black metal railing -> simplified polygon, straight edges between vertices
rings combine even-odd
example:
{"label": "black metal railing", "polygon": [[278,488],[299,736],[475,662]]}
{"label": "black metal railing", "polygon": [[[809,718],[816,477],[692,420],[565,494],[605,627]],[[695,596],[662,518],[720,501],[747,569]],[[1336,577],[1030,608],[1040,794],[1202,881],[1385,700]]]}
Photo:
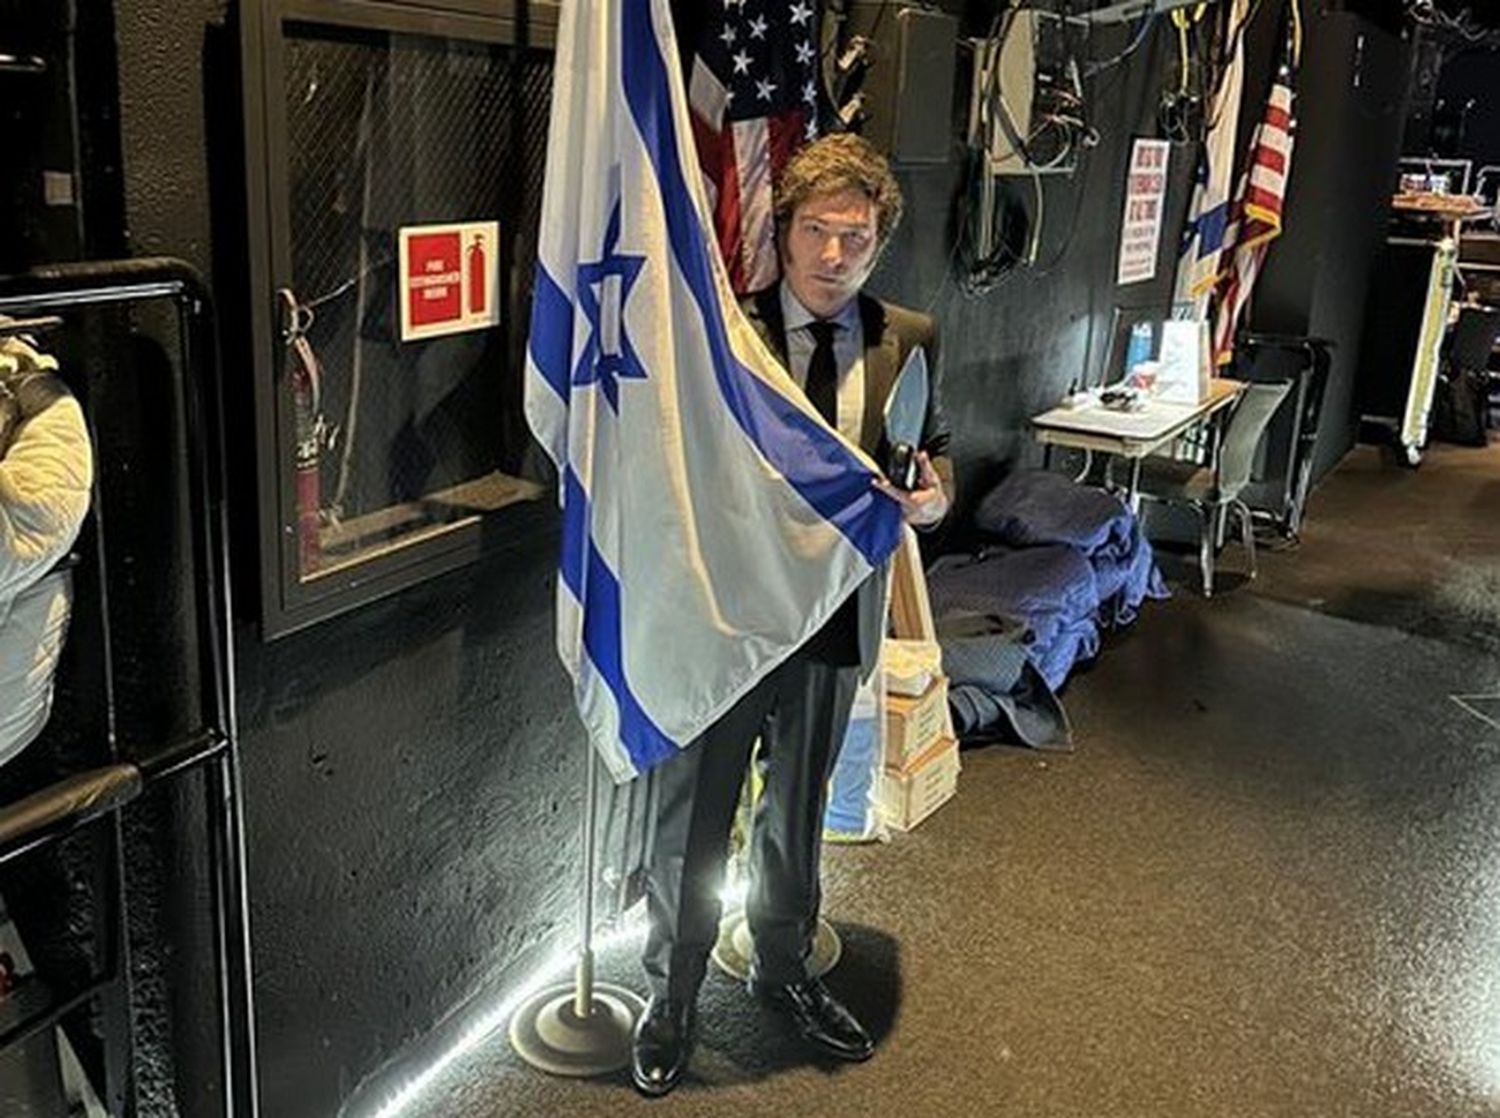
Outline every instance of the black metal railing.
{"label": "black metal railing", "polygon": [[[116,836],[105,848],[120,859],[119,812],[147,790],[190,770],[204,772],[209,870],[211,876],[224,1115],[251,1118],[258,1114],[242,804],[235,716],[222,448],[222,419],[214,316],[207,284],[189,264],[169,257],[56,265],[0,279],[0,314],[19,317],[5,329],[6,334],[66,327],[80,311],[166,301],[175,307],[180,359],[173,364],[185,405],[182,452],[187,470],[195,603],[194,644],[198,665],[200,725],[166,744],[121,743],[115,734],[113,648],[105,586],[108,568],[101,489],[96,479],[93,511],[102,657],[101,698],[108,710],[107,763],[67,777],[0,808],[0,866],[102,821],[113,821]],[[0,1029],[0,1051],[37,1034],[101,993],[131,981],[124,940],[127,897],[120,865],[104,875],[114,937],[101,975],[53,992]]]}

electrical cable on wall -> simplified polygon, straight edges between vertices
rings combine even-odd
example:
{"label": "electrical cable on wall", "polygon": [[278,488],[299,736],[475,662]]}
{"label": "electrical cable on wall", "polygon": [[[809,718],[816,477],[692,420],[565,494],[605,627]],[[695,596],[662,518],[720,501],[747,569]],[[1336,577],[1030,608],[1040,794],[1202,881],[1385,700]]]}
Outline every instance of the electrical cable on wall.
{"label": "electrical cable on wall", "polygon": [[[1074,11],[1072,0],[1004,0],[991,17],[987,33],[968,44],[974,55],[975,83],[961,192],[956,205],[956,240],[950,263],[958,288],[969,297],[982,296],[1015,274],[1046,275],[1059,266],[1070,250],[1081,218],[1083,188],[1080,180],[1088,151],[1102,141],[1090,108],[1107,94],[1129,61],[1155,40],[1153,32],[1164,25],[1174,28],[1179,59],[1159,107],[1159,129],[1166,138],[1185,143],[1201,142],[1213,123],[1208,112],[1242,38],[1265,0],[1252,0],[1243,18],[1235,19],[1233,7],[1206,0],[1173,8],[1168,24],[1146,5],[1139,11],[1123,45],[1103,58],[1089,52],[1094,21]],[[1074,196],[1064,235],[1047,260],[1042,259],[1049,209],[1044,176],[1057,175],[1073,181]],[[1031,46],[1021,53],[1031,70],[1029,104],[1017,101],[1012,59],[1002,84],[1002,57],[1012,34],[1033,35]],[[1011,184],[1016,173],[1030,177],[1030,204]]]}
{"label": "electrical cable on wall", "polygon": [[[1092,58],[1088,49],[1092,25],[1074,15],[1069,0],[1044,9],[1014,0],[995,12],[986,35],[973,43],[976,86],[958,230],[959,289],[969,296],[983,295],[1020,269],[1044,275],[1058,265],[1071,246],[1082,208],[1082,185],[1076,181],[1087,154],[1102,138],[1091,120],[1087,81],[1118,69],[1149,42],[1157,22],[1153,13],[1143,15],[1123,48],[1107,58]],[[1002,58],[1011,35],[1038,34],[1032,49],[1037,53],[1028,117],[1022,121],[1002,86]],[[1048,211],[1043,175],[1059,174],[1074,180],[1075,197],[1067,232],[1058,251],[1043,266],[1040,262]],[[997,150],[1009,152],[1010,173],[1026,174],[1031,180],[1031,211],[1007,186],[995,163]],[[1043,20],[1048,30],[1045,37],[1035,31]],[[1028,227],[1024,239],[1017,231],[1023,220]]]}
{"label": "electrical cable on wall", "polygon": [[[1214,8],[1212,21],[1205,19],[1211,5],[1207,2],[1174,10],[1170,17],[1177,36],[1178,50],[1178,81],[1175,88],[1162,91],[1157,124],[1163,138],[1180,143],[1202,143],[1217,124],[1217,118],[1204,108],[1221,103],[1220,88],[1247,31],[1260,12],[1264,0],[1251,0],[1243,17],[1235,24],[1232,4]],[[1300,43],[1300,22],[1297,32]]]}
{"label": "electrical cable on wall", "polygon": [[374,96],[374,70],[367,72],[356,148],[362,164],[362,188],[359,221],[359,240],[350,389],[335,492],[329,506],[330,519],[336,524],[342,521],[352,470],[352,458],[357,439],[363,380],[363,338],[368,292],[367,282],[371,271],[367,233],[372,197],[374,162],[372,151]]}
{"label": "electrical cable on wall", "polygon": [[1109,59],[1096,62],[1089,62],[1084,71],[1084,77],[1091,78],[1122,63],[1137,51],[1146,40],[1148,34],[1155,24],[1157,14],[1153,12],[1142,18],[1130,42],[1125,49]]}
{"label": "electrical cable on wall", "polygon": [[1477,21],[1470,6],[1465,6],[1454,12],[1446,11],[1437,0],[1405,0],[1405,14],[1408,21],[1444,39],[1468,46],[1487,46],[1493,49],[1500,49],[1500,28],[1487,27]]}
{"label": "electrical cable on wall", "polygon": [[847,0],[829,4],[828,13],[836,30],[824,42],[821,59],[825,72],[830,55],[837,49],[832,68],[834,80],[827,82],[834,108],[834,113],[843,128],[858,131],[865,119],[865,96],[862,87],[871,63],[871,44],[880,30],[893,0],[883,0],[867,33],[854,35],[844,42],[843,28],[849,17]]}
{"label": "electrical cable on wall", "polygon": [[1158,126],[1163,138],[1173,142],[1186,143],[1199,139],[1206,130],[1201,117],[1201,110],[1208,97],[1206,66],[1198,60],[1201,27],[1207,8],[1207,4],[1200,4],[1192,9],[1182,8],[1172,12],[1170,18],[1176,35],[1178,78],[1176,87],[1162,92],[1158,112]]}
{"label": "electrical cable on wall", "polygon": [[[960,290],[972,298],[987,293],[1017,268],[1034,262],[1039,245],[1044,202],[1039,170],[1030,145],[1039,133],[1029,127],[1024,135],[1001,89],[1001,58],[1008,37],[1013,33],[1020,6],[1012,4],[996,13],[985,38],[975,45],[976,93],[973,126],[968,137],[964,197],[959,228]],[[1025,250],[1018,249],[1015,222],[1010,219],[1015,206],[1008,203],[990,161],[996,147],[996,135],[1003,135],[1010,149],[1017,153],[1033,180],[1034,208]],[[1071,144],[1064,140],[1051,160],[1064,159]]]}

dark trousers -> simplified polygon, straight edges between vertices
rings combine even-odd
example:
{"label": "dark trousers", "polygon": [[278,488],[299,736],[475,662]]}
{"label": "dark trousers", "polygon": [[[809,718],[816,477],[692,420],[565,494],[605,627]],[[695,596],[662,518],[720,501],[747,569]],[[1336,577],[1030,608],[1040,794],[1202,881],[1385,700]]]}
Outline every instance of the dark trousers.
{"label": "dark trousers", "polygon": [[717,938],[727,847],[738,797],[757,735],[762,743],[758,761],[763,784],[750,836],[750,887],[746,912],[755,946],[754,972],[764,982],[783,983],[802,981],[820,906],[819,867],[827,780],[842,742],[861,672],[859,666],[831,664],[802,649],[766,678],[688,748],[652,771],[658,807],[647,853],[648,936],[642,960],[653,995],[692,1000],[703,978],[709,954]]}

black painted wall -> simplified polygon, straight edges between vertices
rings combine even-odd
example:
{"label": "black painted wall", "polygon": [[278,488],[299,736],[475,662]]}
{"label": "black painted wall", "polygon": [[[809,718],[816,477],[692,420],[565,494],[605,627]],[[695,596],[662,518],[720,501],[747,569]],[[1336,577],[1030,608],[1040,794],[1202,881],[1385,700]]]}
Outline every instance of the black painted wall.
{"label": "black painted wall", "polygon": [[[1305,43],[1297,100],[1298,134],[1284,216],[1285,235],[1272,248],[1255,292],[1251,321],[1255,328],[1275,333],[1316,335],[1333,341],[1332,361],[1314,464],[1315,477],[1324,476],[1354,444],[1357,432],[1356,396],[1361,376],[1384,354],[1361,355],[1366,295],[1387,222],[1416,57],[1411,40],[1356,12],[1315,10],[1306,13]],[[1268,52],[1269,41],[1257,45]]]}
{"label": "black painted wall", "polygon": [[[480,564],[267,646],[247,624],[236,633],[264,1112],[279,1118],[329,1115],[414,1040],[566,939],[573,916],[582,740],[552,644],[552,537],[546,532],[489,549]],[[968,502],[1006,468],[1039,458],[1024,424],[1080,376],[1097,374],[1113,307],[1165,300],[1171,287],[1177,228],[1164,228],[1159,281],[1121,290],[1112,283],[1130,137],[1154,134],[1155,100],[1175,50],[1160,29],[1129,62],[1091,83],[1092,119],[1102,138],[1076,177],[1047,180],[1040,268],[1020,272],[984,299],[964,299],[950,278],[952,201],[959,185],[959,163],[901,171],[910,210],[872,285],[880,293],[939,315],[961,488]],[[243,232],[234,222],[234,102],[222,44],[233,38],[232,8],[219,0],[135,0],[115,4],[126,215],[130,251],[180,255],[214,272],[226,333],[226,378],[245,384]],[[178,1072],[184,1114],[211,1113],[212,1078]],[[1183,212],[1192,152],[1177,145],[1168,214]],[[202,1060],[203,1042],[168,1035],[163,1041],[191,1063]],[[1124,44],[1119,34],[1096,39],[1094,54],[1104,58]],[[994,5],[974,4],[965,30],[979,30]],[[1341,247],[1324,239],[1313,255],[1324,262]],[[176,840],[191,844],[189,819],[177,818]],[[1016,180],[1013,193],[1030,208],[1030,182]],[[240,435],[251,423],[248,410],[229,417]],[[242,466],[245,444],[236,439],[230,451]],[[188,885],[173,903],[196,903]]]}

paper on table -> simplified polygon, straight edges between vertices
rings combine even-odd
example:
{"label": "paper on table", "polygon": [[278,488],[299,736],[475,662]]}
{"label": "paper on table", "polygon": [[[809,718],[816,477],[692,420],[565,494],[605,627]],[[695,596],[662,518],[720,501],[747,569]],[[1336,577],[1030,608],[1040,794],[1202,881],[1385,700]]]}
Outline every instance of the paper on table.
{"label": "paper on table", "polygon": [[1167,402],[1196,405],[1204,399],[1207,386],[1202,383],[1203,361],[1201,325],[1197,320],[1169,320],[1162,323],[1161,346],[1156,384],[1155,398]]}

